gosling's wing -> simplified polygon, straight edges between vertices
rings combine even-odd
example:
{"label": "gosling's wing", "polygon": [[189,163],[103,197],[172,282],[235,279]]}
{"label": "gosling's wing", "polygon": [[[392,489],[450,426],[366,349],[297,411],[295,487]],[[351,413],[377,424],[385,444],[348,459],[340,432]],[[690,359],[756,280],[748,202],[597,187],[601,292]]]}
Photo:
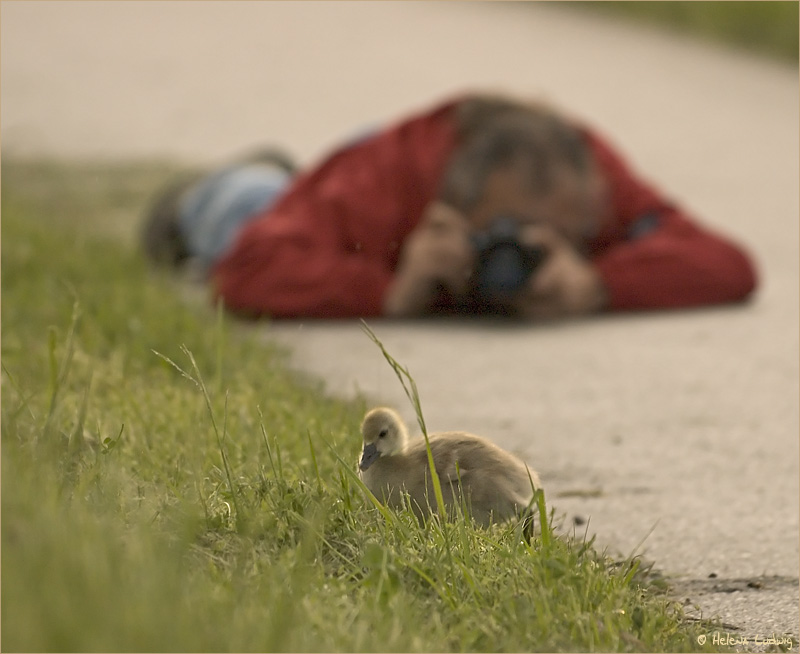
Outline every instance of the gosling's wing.
{"label": "gosling's wing", "polygon": [[[436,471],[440,480],[454,483],[460,480],[464,482],[478,472],[507,476],[519,472],[524,466],[520,460],[486,440],[465,432],[443,432],[430,435],[429,441]],[[426,446],[423,438],[419,438],[410,445],[407,451],[408,458],[413,461],[414,467],[427,469],[428,462]]]}
{"label": "gosling's wing", "polygon": [[[434,466],[441,481],[455,482],[470,468],[474,467],[478,457],[472,456],[465,457],[466,452],[475,446],[476,437],[462,432],[444,432],[430,435],[429,442],[434,461]],[[416,467],[427,469],[428,465],[428,458],[426,444],[424,438],[420,437],[411,444],[407,451],[409,458],[414,460]]]}
{"label": "gosling's wing", "polygon": [[[430,440],[436,468],[441,480],[454,483],[460,483],[463,488],[468,489],[474,501],[484,498],[489,501],[493,498],[513,498],[516,503],[527,503],[532,495],[531,481],[534,489],[540,487],[539,476],[520,459],[487,440],[471,434],[462,432],[445,432],[431,436]],[[423,455],[427,456],[422,441]]]}

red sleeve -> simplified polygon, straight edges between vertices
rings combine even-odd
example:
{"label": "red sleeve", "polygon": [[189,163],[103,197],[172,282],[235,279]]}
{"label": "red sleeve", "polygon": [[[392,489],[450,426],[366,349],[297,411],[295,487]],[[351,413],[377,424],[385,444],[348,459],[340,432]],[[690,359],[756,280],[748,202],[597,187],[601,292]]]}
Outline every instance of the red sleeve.
{"label": "red sleeve", "polygon": [[597,161],[610,184],[611,204],[612,209],[609,221],[590,248],[593,262],[605,283],[609,294],[609,310],[624,310],[690,307],[740,301],[748,297],[758,284],[753,262],[739,245],[703,227],[678,207],[664,199],[654,188],[638,179],[618,156],[595,134],[587,133]]}
{"label": "red sleeve", "polygon": [[214,272],[213,281],[216,294],[230,310],[253,317],[267,315],[274,317],[322,317],[374,316],[380,313],[384,294],[393,274],[381,258],[370,256],[344,245],[334,216],[327,206],[310,207],[318,222],[306,220],[303,215],[293,216],[286,211],[246,227],[233,253],[218,264]]}
{"label": "red sleeve", "polygon": [[340,318],[377,316],[382,313],[383,299],[394,272],[402,242],[418,222],[424,210],[437,193],[440,177],[455,141],[452,113],[452,102],[340,150],[296,180],[277,205],[248,224],[239,235],[232,250],[216,265],[211,279],[217,295],[230,310],[255,316]]}

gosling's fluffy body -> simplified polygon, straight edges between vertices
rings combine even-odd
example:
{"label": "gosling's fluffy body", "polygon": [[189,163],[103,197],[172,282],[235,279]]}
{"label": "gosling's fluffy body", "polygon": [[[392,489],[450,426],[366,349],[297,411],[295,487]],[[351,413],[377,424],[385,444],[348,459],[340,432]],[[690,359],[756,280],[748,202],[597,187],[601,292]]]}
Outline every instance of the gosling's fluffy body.
{"label": "gosling's fluffy body", "polygon": [[[538,475],[518,458],[479,436],[463,432],[443,432],[428,435],[435,468],[439,477],[446,508],[450,510],[466,501],[473,518],[482,525],[524,516],[530,508],[534,490],[541,487]],[[436,509],[436,501],[429,469],[427,452],[424,436],[410,440],[405,424],[397,413],[387,408],[377,408],[368,412],[362,424],[363,448],[359,474],[367,487],[380,499],[393,508],[401,506],[404,492],[409,494],[412,508],[421,519]]]}

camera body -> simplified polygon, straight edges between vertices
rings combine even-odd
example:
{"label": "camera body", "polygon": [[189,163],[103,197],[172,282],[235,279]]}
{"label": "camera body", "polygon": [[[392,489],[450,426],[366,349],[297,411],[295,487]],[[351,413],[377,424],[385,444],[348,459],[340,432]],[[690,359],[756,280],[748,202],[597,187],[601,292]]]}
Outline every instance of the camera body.
{"label": "camera body", "polygon": [[472,234],[472,242],[476,252],[476,267],[474,275],[474,290],[478,299],[492,305],[505,305],[517,295],[537,268],[545,259],[548,253],[541,247],[524,245],[519,241],[520,223],[511,216],[501,215],[492,221],[484,231]]}

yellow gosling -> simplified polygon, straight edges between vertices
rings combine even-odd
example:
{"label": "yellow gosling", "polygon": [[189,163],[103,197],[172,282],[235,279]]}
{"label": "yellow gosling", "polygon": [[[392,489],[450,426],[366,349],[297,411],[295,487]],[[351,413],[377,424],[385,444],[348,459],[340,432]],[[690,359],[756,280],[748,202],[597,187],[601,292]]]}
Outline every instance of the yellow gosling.
{"label": "yellow gosling", "polygon": [[[529,514],[534,489],[542,488],[538,475],[518,458],[485,439],[466,432],[443,432],[428,435],[435,468],[439,477],[446,509],[450,513],[454,507],[467,505],[474,520],[484,526]],[[401,506],[404,492],[410,497],[412,509],[421,520],[436,510],[436,501],[429,468],[425,440],[421,435],[412,440],[403,421],[396,412],[388,408],[376,408],[367,413],[362,423],[363,449],[359,465],[360,477],[373,494],[387,505],[396,508]]]}

